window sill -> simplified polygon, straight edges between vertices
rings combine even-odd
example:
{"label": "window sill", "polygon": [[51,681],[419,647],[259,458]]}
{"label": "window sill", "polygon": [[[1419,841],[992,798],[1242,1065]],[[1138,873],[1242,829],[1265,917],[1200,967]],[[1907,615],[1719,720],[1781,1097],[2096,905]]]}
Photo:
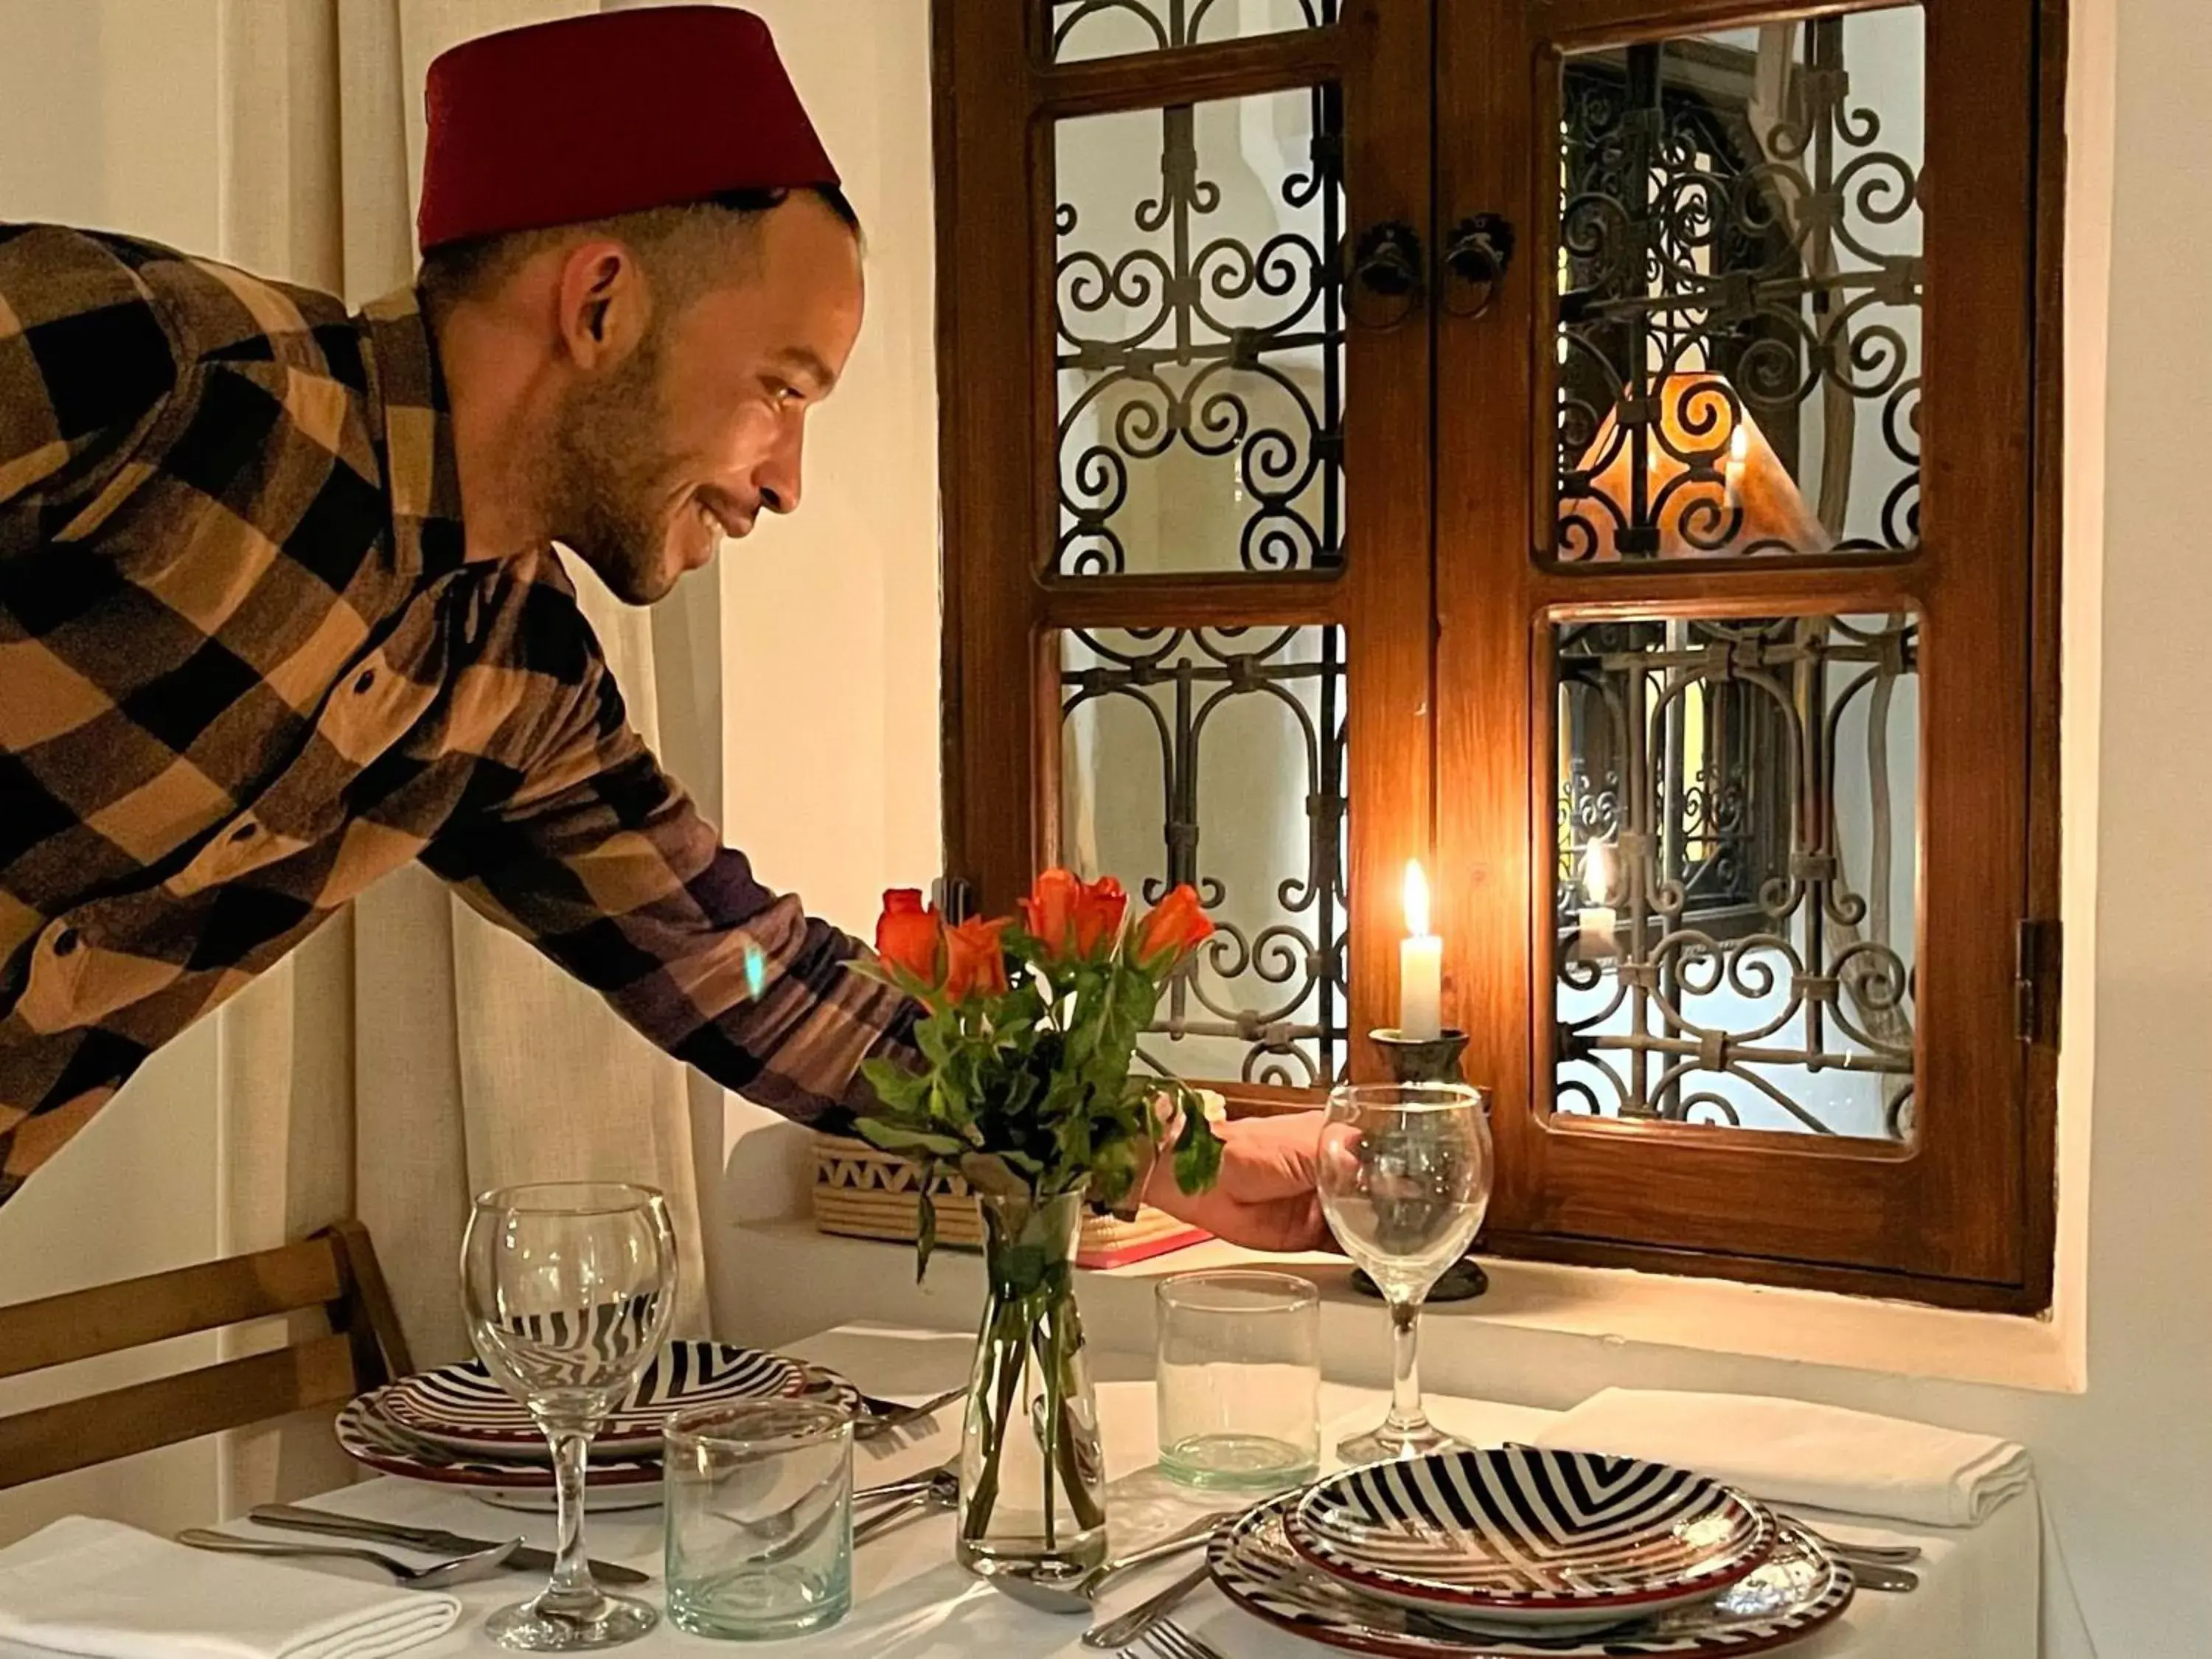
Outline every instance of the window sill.
{"label": "window sill", "polygon": [[[1500,1398],[1548,1394],[1563,1377],[1559,1342],[1658,1349],[2055,1393],[2082,1391],[2084,1360],[2057,1320],[1936,1309],[1870,1298],[1614,1270],[1487,1258],[1491,1290],[1477,1302],[1434,1306],[1424,1319],[1422,1368],[1435,1387]],[[809,1219],[792,1218],[751,1223],[738,1230],[737,1253],[747,1265],[743,1307],[749,1327],[865,1317],[962,1329],[975,1317],[983,1293],[979,1257],[947,1249],[933,1257],[927,1285],[916,1286],[905,1263],[910,1247],[817,1233]],[[1323,1293],[1325,1356],[1350,1355],[1348,1371],[1370,1369],[1377,1354],[1354,1310],[1380,1315],[1376,1303],[1350,1290],[1348,1263],[1331,1254],[1273,1257],[1213,1241],[1122,1267],[1085,1273],[1085,1317],[1094,1342],[1119,1349],[1150,1349],[1152,1284],[1176,1273],[1224,1266],[1263,1267],[1311,1278]],[[789,1307],[771,1304],[769,1286],[791,1285]],[[1523,1388],[1505,1386],[1515,1372],[1529,1377]]]}

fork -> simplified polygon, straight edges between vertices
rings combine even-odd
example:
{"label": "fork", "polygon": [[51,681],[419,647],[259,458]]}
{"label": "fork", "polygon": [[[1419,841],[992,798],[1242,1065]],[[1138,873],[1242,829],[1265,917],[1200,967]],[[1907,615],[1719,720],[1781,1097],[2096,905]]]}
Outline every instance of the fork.
{"label": "fork", "polygon": [[[1223,1659],[1218,1651],[1199,1638],[1183,1630],[1170,1620],[1163,1618],[1146,1627],[1135,1640],[1157,1659]],[[1133,1650],[1123,1649],[1125,1655]]]}

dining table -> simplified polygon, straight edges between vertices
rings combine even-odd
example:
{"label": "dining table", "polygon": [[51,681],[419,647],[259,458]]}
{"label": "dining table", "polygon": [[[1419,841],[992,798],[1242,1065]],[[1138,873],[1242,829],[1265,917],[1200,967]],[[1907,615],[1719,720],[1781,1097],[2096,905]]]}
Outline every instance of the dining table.
{"label": "dining table", "polygon": [[[2032,1659],[2038,1650],[2039,1503],[2033,1489],[2012,1498],[1977,1526],[1950,1529],[1808,1510],[1798,1513],[1823,1533],[1851,1542],[1917,1546],[1918,1587],[1905,1594],[1862,1591],[1837,1621],[1785,1650],[1796,1659]],[[955,1565],[953,1516],[940,1510],[888,1530],[855,1551],[853,1611],[835,1627],[775,1645],[794,1658],[863,1653],[870,1659],[1042,1659],[1090,1654],[1079,1641],[1088,1620],[1021,1606]],[[1158,1472],[1151,1358],[1102,1351],[1092,1357],[1109,1485],[1109,1530],[1115,1553],[1143,1545],[1236,1500],[1179,1486]],[[781,1346],[782,1351],[836,1370],[876,1395],[918,1401],[965,1380],[972,1345],[966,1336],[892,1326],[850,1326]],[[550,1546],[552,1516],[501,1510],[463,1492],[380,1476],[301,1501],[374,1519]],[[1175,1613],[1176,1621],[1226,1659],[1317,1659],[1330,1650],[1255,1620],[1205,1587]],[[1431,1395],[1431,1416],[1468,1444],[1532,1441],[1559,1413],[1531,1407]],[[959,1446],[959,1411],[947,1408],[924,1432],[856,1449],[854,1479],[860,1486],[919,1473],[953,1460]],[[489,1612],[534,1592],[533,1577],[514,1571],[455,1589],[465,1609],[454,1631],[410,1652],[424,1659],[503,1654],[481,1628]],[[647,1599],[659,1601],[660,1511],[592,1511],[587,1541],[592,1555],[653,1572]],[[1388,1402],[1381,1390],[1325,1381],[1322,1396],[1324,1456],[1343,1432],[1373,1425]],[[1140,1601],[1186,1570],[1193,1558],[1182,1558],[1122,1577],[1098,1602],[1102,1617]],[[667,1622],[624,1650],[641,1658],[736,1648],[686,1634]],[[265,1540],[302,1540],[248,1522],[228,1521],[223,1529]],[[380,1577],[373,1566],[301,1562],[299,1570]],[[0,1659],[38,1659],[32,1650],[0,1643]]]}

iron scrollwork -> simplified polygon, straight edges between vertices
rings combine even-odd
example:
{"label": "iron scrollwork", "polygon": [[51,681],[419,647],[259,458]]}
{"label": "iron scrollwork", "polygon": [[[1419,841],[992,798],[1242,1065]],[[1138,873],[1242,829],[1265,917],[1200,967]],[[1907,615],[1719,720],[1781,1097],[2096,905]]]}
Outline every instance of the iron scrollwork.
{"label": "iron scrollwork", "polygon": [[[1911,829],[1891,798],[1891,727],[1897,696],[1917,673],[1918,623],[1899,617],[1598,623],[1564,626],[1557,643],[1564,770],[1559,806],[1554,1109],[1565,1113],[1910,1138],[1914,1083],[1913,975],[1893,921],[1893,845],[1911,846]],[[1873,1078],[1871,1087],[1835,1087],[1837,1076]],[[1910,941],[1913,906],[1906,901],[1900,936]]]}
{"label": "iron scrollwork", "polygon": [[[1152,1036],[1168,1047],[1194,1038],[1229,1040],[1243,1047],[1239,1073],[1248,1082],[1306,1086],[1335,1081],[1345,1063],[1347,1048],[1345,664],[1340,629],[1224,628],[1077,633],[1062,672],[1062,726],[1088,705],[1141,708],[1141,726],[1157,739],[1162,860],[1133,896],[1150,904],[1179,882],[1194,886],[1217,930],[1189,969],[1172,984]],[[1263,854],[1267,815],[1202,825],[1200,790],[1207,756],[1238,737],[1224,732],[1231,709],[1249,709],[1257,699],[1283,719],[1285,762],[1299,769],[1306,822],[1303,867],[1279,872],[1268,892],[1249,868]],[[1094,774],[1090,788],[1133,791],[1139,781],[1118,766]],[[1206,1075],[1187,1061],[1171,1063],[1152,1044],[1146,1057],[1159,1071]],[[1240,865],[1244,891],[1234,892],[1220,871]]]}
{"label": "iron scrollwork", "polygon": [[[1562,70],[1564,177],[1558,419],[1559,517],[1554,556],[1565,564],[1650,557],[1907,550],[1919,543],[1919,315],[1923,283],[1916,158],[1881,146],[1881,115],[1854,95],[1844,55],[1849,29],[1880,26],[1839,15],[1764,27],[1756,52],[1696,37],[1571,57]],[[1771,491],[1796,498],[1765,514],[1739,492],[1748,441],[1775,460]],[[1869,18],[1919,21],[1911,8]],[[1880,410],[1863,434],[1860,410]],[[1893,88],[1917,98],[1917,80]]]}
{"label": "iron scrollwork", "polygon": [[[1270,210],[1274,233],[1255,237],[1233,226],[1208,235],[1207,220],[1224,212],[1224,191],[1200,167],[1196,106],[1160,110],[1159,190],[1137,204],[1123,251],[1079,242],[1089,208],[1063,200],[1056,213],[1060,526],[1053,568],[1062,575],[1114,576],[1133,566],[1122,516],[1131,501],[1133,469],[1159,461],[1178,447],[1229,464],[1241,520],[1232,536],[1208,532],[1164,553],[1171,569],[1231,567],[1264,574],[1337,568],[1343,562],[1343,289],[1334,263],[1341,232],[1341,99],[1334,86],[1311,88],[1310,140],[1305,166],[1271,185],[1282,210]],[[1079,124],[1062,125],[1063,147]]]}
{"label": "iron scrollwork", "polygon": [[[1104,34],[1099,24],[1119,23],[1121,39],[1142,49],[1164,50],[1237,37],[1246,31],[1238,27],[1243,20],[1235,0],[1046,0],[1050,21],[1052,56],[1056,62],[1083,54],[1089,33]],[[1337,0],[1279,0],[1277,17],[1270,21],[1270,28],[1322,27],[1336,21]]]}

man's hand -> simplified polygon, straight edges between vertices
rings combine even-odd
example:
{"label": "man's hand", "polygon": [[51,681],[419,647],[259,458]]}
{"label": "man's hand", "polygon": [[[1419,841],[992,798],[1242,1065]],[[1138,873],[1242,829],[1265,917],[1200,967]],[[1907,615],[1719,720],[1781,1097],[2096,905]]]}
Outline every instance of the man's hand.
{"label": "man's hand", "polygon": [[1215,1125],[1224,1152],[1218,1180],[1208,1192],[1186,1195],[1176,1185],[1170,1157],[1163,1156],[1155,1165],[1145,1194],[1146,1201],[1229,1243],[1266,1251],[1291,1252],[1328,1248],[1329,1237],[1316,1193],[1316,1151],[1324,1114],[1315,1111],[1285,1115],[1237,1119]]}

